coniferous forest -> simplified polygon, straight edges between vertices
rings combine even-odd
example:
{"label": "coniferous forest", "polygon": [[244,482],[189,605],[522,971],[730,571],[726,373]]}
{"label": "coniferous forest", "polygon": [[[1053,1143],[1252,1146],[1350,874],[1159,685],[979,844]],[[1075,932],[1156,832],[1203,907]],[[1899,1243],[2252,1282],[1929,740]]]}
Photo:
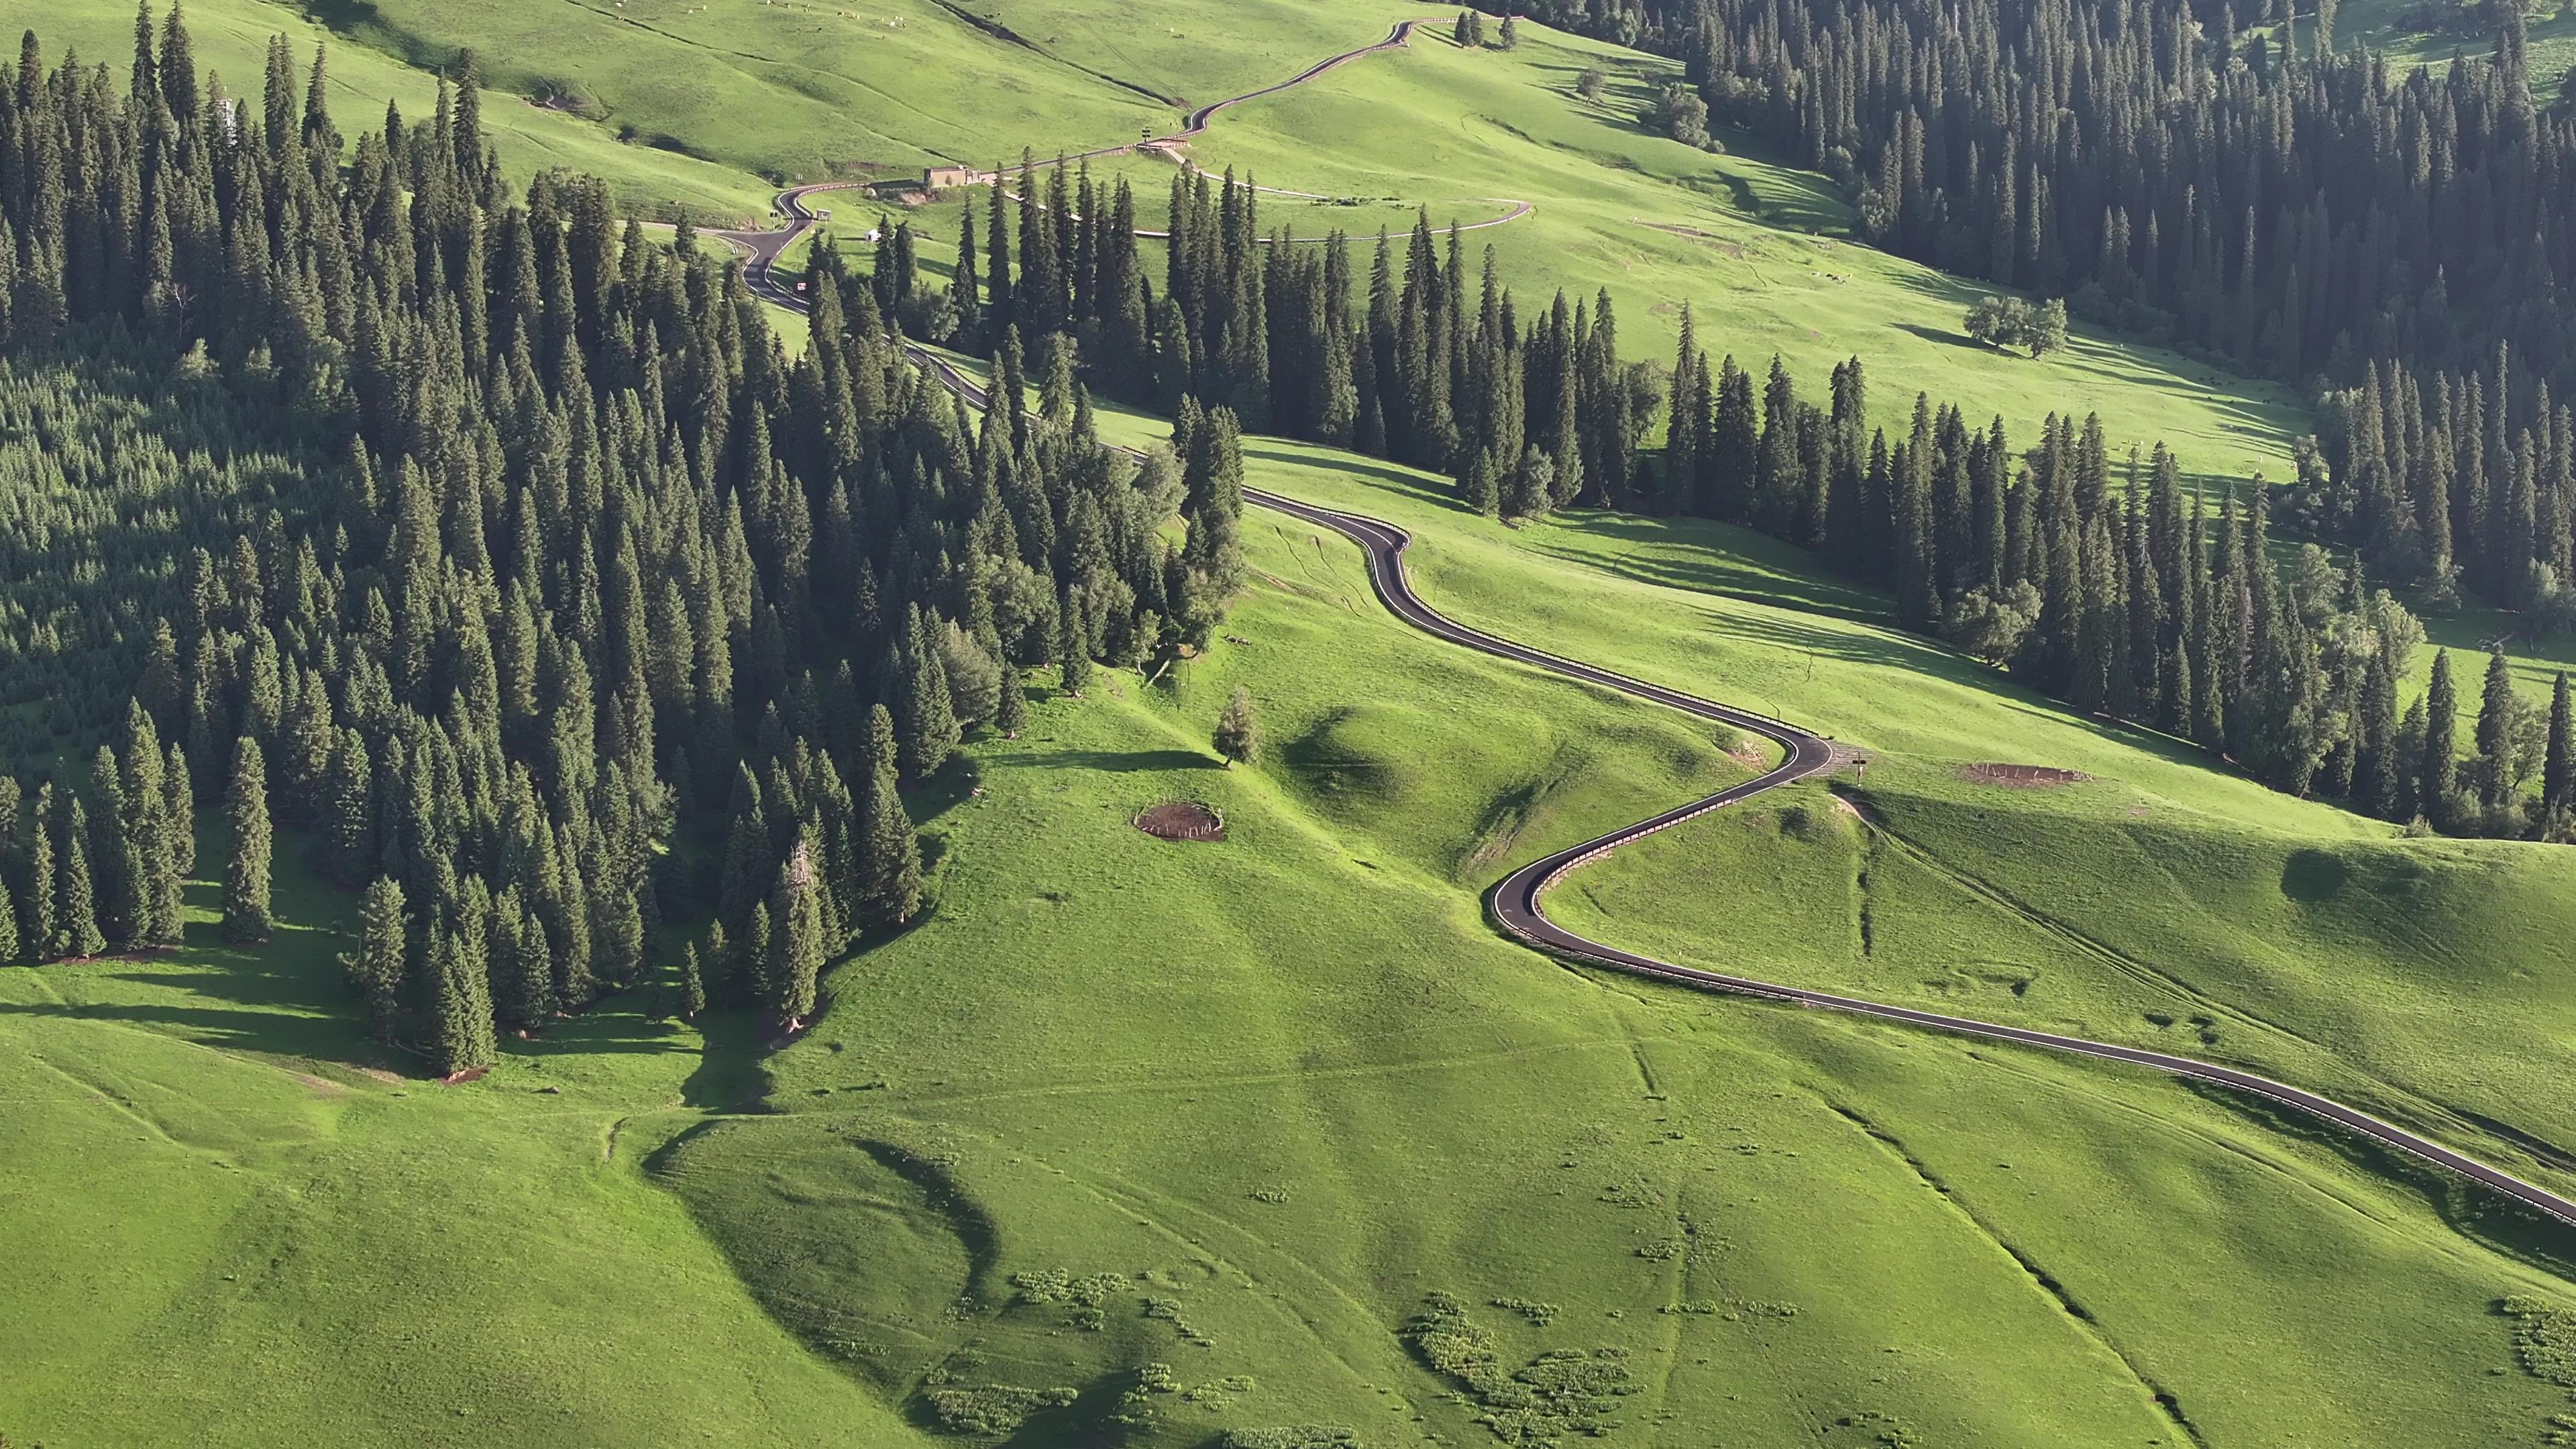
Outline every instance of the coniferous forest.
{"label": "coniferous forest", "polygon": [[[661,240],[618,218],[600,182],[558,173],[506,192],[483,131],[472,69],[425,119],[388,114],[351,138],[325,106],[327,56],[303,66],[275,41],[261,94],[237,98],[198,74],[184,23],[141,16],[129,74],[45,58],[33,34],[0,98],[0,490],[10,774],[0,783],[0,957],[39,960],[174,943],[203,822],[230,940],[266,938],[277,853],[299,848],[320,877],[362,897],[362,938],[345,963],[378,1033],[450,1073],[491,1062],[497,1032],[534,1031],[610,989],[650,985],[677,1012],[711,1002],[761,1008],[790,1028],[814,1010],[817,969],[863,930],[898,928],[921,909],[921,863],[902,788],[940,773],[966,729],[1016,729],[1028,669],[1076,692],[1096,659],[1129,665],[1208,633],[1239,568],[1235,423],[1224,409],[1188,412],[1178,451],[1136,462],[1094,440],[1087,397],[1060,375],[1035,412],[1015,403],[981,418],[902,359],[870,285],[817,269],[810,339],[792,362],[732,263],[682,228]],[[648,936],[688,931],[677,979],[648,980]],[[1167,546],[1157,530],[1186,503],[1190,547]]]}
{"label": "coniferous forest", "polygon": [[[2530,585],[2489,595],[2540,609],[2560,597],[2576,496],[2569,413],[2535,380],[2520,408],[2478,412],[2476,375],[2454,393],[2475,416],[2467,452],[2496,437],[2509,492],[2455,485],[2448,430],[2383,409],[2378,429],[2339,428],[2302,482],[2186,483],[2181,462],[2162,446],[2112,458],[2099,417],[2054,417],[2017,447],[2002,425],[1920,396],[1902,433],[1871,425],[1864,359],[1851,358],[1808,398],[1777,357],[1758,375],[1724,356],[1714,368],[1688,321],[1669,371],[1622,357],[1609,295],[1523,314],[1487,255],[1471,272],[1457,232],[1377,238],[1362,275],[1348,237],[1299,244],[1260,231],[1256,190],[1201,174],[1176,176],[1163,218],[1173,238],[1158,286],[1132,235],[1137,206],[1124,180],[1101,197],[1084,171],[1054,166],[1016,192],[995,185],[985,217],[964,229],[952,286],[937,297],[902,265],[911,243],[900,227],[878,249],[886,307],[942,340],[975,347],[999,331],[1068,337],[1102,389],[1144,407],[1218,398],[1252,427],[1346,447],[1454,476],[1461,500],[1487,514],[1530,517],[1569,504],[1719,519],[1802,545],[1839,572],[1891,585],[1899,623],[1946,639],[2079,708],[2148,725],[2222,753],[2273,787],[2456,833],[2565,837],[2576,787],[2564,707],[2544,718],[2500,683],[2482,693],[2473,754],[2450,726],[2448,661],[2409,709],[2398,706],[2423,627],[2383,584],[2426,584],[2406,538],[2338,556],[2325,549],[2407,514],[2385,498],[2392,476],[2447,475],[2420,517],[2474,512],[2480,589],[2508,576]],[[2385,436],[2398,474],[2350,440]],[[2275,543],[2307,542],[2286,571],[2274,561]]]}
{"label": "coniferous forest", "polygon": [[[1239,582],[1240,429],[1329,442],[1449,475],[1469,507],[1515,517],[1581,504],[1757,527],[1892,589],[1896,615],[2075,705],[2199,742],[2277,788],[2452,832],[2567,837],[2576,788],[2566,684],[2544,718],[2489,659],[2469,740],[2447,656],[2410,709],[2397,707],[2422,628],[2380,583],[2566,614],[2576,499],[2567,312],[2569,122],[2539,110],[2508,31],[2496,61],[2398,81],[2360,62],[2302,57],[2154,7],[1749,7],[1556,16],[1683,53],[1713,107],[1851,178],[1878,241],[2322,389],[2328,426],[2288,489],[2192,482],[2162,446],[2112,458],[2099,418],[2054,417],[2031,439],[1919,396],[1904,430],[1873,426],[1863,358],[1805,397],[1783,364],[1712,363],[1687,323],[1670,368],[1622,357],[1609,295],[1526,310],[1454,232],[1297,244],[1262,232],[1253,189],[1185,170],[1164,205],[1165,255],[1148,261],[1130,187],[1025,160],[968,213],[947,287],[925,280],[908,226],[890,231],[865,277],[817,246],[808,343],[792,360],[731,262],[689,231],[648,235],[595,180],[555,172],[508,191],[484,134],[472,66],[426,119],[391,113],[348,135],[325,105],[327,60],[274,47],[255,98],[200,79],[183,22],[139,16],[130,71],[47,61],[32,34],[0,99],[0,390],[11,776],[0,781],[0,949],[36,960],[172,942],[199,836],[220,844],[226,933],[268,934],[273,853],[295,841],[319,876],[364,898],[350,974],[380,1034],[456,1071],[609,989],[649,984],[676,1006],[755,1005],[791,1027],[813,1013],[819,967],[859,934],[918,914],[922,867],[902,788],[938,774],[969,728],[1017,729],[1028,669],[1077,694],[1097,661],[1134,666],[1208,639]],[[991,354],[1001,403],[979,418],[904,354],[903,334]],[[1138,460],[1096,440],[1087,387],[1176,417],[1173,447]],[[689,935],[675,979],[647,981],[653,932]]]}

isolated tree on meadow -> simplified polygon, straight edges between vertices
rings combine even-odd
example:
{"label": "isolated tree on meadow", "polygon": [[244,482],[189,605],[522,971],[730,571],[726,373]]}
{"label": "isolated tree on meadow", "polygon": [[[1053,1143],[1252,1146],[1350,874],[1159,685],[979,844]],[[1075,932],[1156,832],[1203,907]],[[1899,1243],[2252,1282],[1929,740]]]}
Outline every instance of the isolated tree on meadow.
{"label": "isolated tree on meadow", "polygon": [[1253,706],[1246,687],[1237,685],[1217,720],[1212,741],[1215,750],[1229,764],[1249,762],[1256,757],[1259,746],[1258,726]]}
{"label": "isolated tree on meadow", "polygon": [[1453,30],[1453,40],[1461,48],[1482,48],[1485,43],[1482,14],[1474,9],[1462,9],[1458,14]]}
{"label": "isolated tree on meadow", "polygon": [[1708,125],[1709,111],[1706,102],[1690,87],[1680,84],[1663,85],[1638,118],[1641,124],[1697,149],[1709,149],[1712,140]]}
{"label": "isolated tree on meadow", "polygon": [[1517,48],[1519,41],[1517,18],[1516,14],[1507,14],[1502,21],[1498,33],[1498,48],[1505,51],[1510,51]]}
{"label": "isolated tree on meadow", "polygon": [[2064,348],[2068,339],[2068,318],[2066,305],[2062,299],[2050,299],[2036,308],[2021,341],[2035,359]]}
{"label": "isolated tree on meadow", "polygon": [[1588,65],[1579,73],[1576,87],[1577,93],[1583,100],[1596,102],[1601,99],[1606,85],[1607,72],[1600,65]]}
{"label": "isolated tree on meadow", "polygon": [[1999,666],[2018,655],[2041,613],[2041,597],[2036,587],[2024,580],[2001,588],[1981,584],[1960,596],[1945,613],[1941,627],[1942,637],[1955,647],[1990,664]]}
{"label": "isolated tree on meadow", "polygon": [[1971,304],[1965,315],[1964,328],[1973,339],[1997,348],[2024,348],[2036,359],[2067,344],[2068,318],[2064,301],[2055,299],[2036,305],[2022,299],[1986,296]]}
{"label": "isolated tree on meadow", "polygon": [[257,740],[245,734],[237,741],[227,805],[232,837],[223,898],[223,930],[227,939],[240,944],[266,941],[275,927],[271,913],[271,869],[272,833],[267,798],[264,761]]}

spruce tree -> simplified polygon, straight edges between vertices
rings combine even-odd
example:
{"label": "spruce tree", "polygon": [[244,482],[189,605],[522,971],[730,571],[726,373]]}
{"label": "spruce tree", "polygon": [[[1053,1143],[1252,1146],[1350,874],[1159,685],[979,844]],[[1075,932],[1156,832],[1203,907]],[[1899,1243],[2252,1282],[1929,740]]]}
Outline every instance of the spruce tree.
{"label": "spruce tree", "polygon": [[431,958],[436,971],[435,1031],[429,1055],[434,1072],[451,1078],[472,1068],[490,1066],[499,1056],[486,974],[465,947],[457,930],[444,923],[432,930]]}
{"label": "spruce tree", "polygon": [[2417,811],[2438,827],[2448,828],[2453,822],[2456,769],[2456,695],[2447,650],[2437,651],[2425,699],[2426,722],[2423,737],[2424,745],[2416,772]]}
{"label": "spruce tree", "polygon": [[50,780],[38,786],[33,813],[33,827],[27,839],[23,903],[20,919],[22,950],[30,962],[56,956],[57,874],[54,841],[55,819],[54,788]]}
{"label": "spruce tree", "polygon": [[864,793],[860,802],[865,858],[863,897],[873,919],[898,925],[908,921],[918,908],[923,884],[916,832],[898,792],[892,719],[883,705],[871,707]]}
{"label": "spruce tree", "polygon": [[525,913],[515,943],[515,957],[508,965],[513,998],[510,1004],[513,1017],[529,1030],[539,1030],[555,1016],[560,1007],[554,991],[553,953],[542,921],[533,911]]}
{"label": "spruce tree", "polygon": [[769,976],[771,963],[773,930],[770,905],[765,900],[754,905],[747,919],[742,941],[737,948],[737,989],[746,1005],[766,1008],[774,998]]}
{"label": "spruce tree", "polygon": [[2520,701],[2513,688],[2508,660],[2500,647],[2491,654],[2483,683],[2481,705],[2475,737],[2480,763],[2481,802],[2492,812],[2506,808],[2520,782],[2516,776],[2514,756],[2519,736]]}
{"label": "spruce tree", "polygon": [[2547,729],[2542,798],[2544,814],[2553,816],[2576,809],[2576,740],[2571,740],[2571,711],[2569,674],[2562,670],[2556,674]]}
{"label": "spruce tree", "polygon": [[770,897],[768,914],[775,923],[767,981],[772,996],[768,1004],[788,1031],[798,1030],[814,1009],[818,976],[827,952],[816,851],[810,833],[799,840],[782,863]]}
{"label": "spruce tree", "polygon": [[1061,692],[1068,697],[1079,698],[1092,673],[1092,663],[1083,625],[1080,598],[1068,589],[1062,595],[1058,612],[1058,636],[1057,646]]}
{"label": "spruce tree", "polygon": [[13,892],[0,886],[0,964],[15,963],[21,955],[22,945],[15,906],[11,898]]}
{"label": "spruce tree", "polygon": [[98,917],[100,927],[109,944],[123,951],[146,945],[151,938],[151,891],[154,883],[136,846],[135,830],[152,831],[151,814],[157,814],[158,800],[146,805],[129,801],[124,788],[124,773],[112,748],[101,744],[93,757],[91,792],[95,812],[91,821],[90,855],[97,871]]}
{"label": "spruce tree", "polygon": [[226,939],[239,944],[266,941],[273,932],[270,885],[272,838],[263,758],[257,740],[246,734],[237,740],[227,800],[231,847],[223,894],[223,929]]}
{"label": "spruce tree", "polygon": [[368,876],[379,856],[375,822],[376,805],[370,756],[363,736],[353,727],[342,730],[332,751],[324,787],[325,798],[315,839],[322,874],[341,885],[354,885]]}
{"label": "spruce tree", "polygon": [[707,1008],[707,994],[702,974],[698,950],[695,943],[686,943],[683,948],[679,969],[679,989],[678,1014],[681,1020],[694,1022]]}
{"label": "spruce tree", "polygon": [[1253,760],[1258,752],[1258,731],[1251,699],[1245,687],[1237,685],[1217,721],[1213,733],[1213,747],[1228,766]]}
{"label": "spruce tree", "polygon": [[2369,663],[2355,727],[2357,733],[2353,801],[2356,807],[2381,819],[2398,819],[2403,768],[2399,745],[2399,724],[2395,701],[2395,681],[2384,654],[2375,652]]}
{"label": "spruce tree", "polygon": [[80,798],[72,797],[64,812],[63,838],[58,842],[57,895],[55,909],[55,956],[83,958],[100,955],[108,943],[98,921],[93,881],[90,832],[85,807]]}
{"label": "spruce tree", "polygon": [[171,869],[183,880],[192,875],[197,863],[195,798],[186,755],[174,739],[166,745],[163,775],[165,802],[162,818],[168,833],[167,847]]}
{"label": "spruce tree", "polygon": [[378,1041],[393,1041],[399,1026],[399,994],[405,977],[408,931],[402,887],[394,878],[379,876],[367,887],[361,907],[358,950],[342,955],[341,963],[366,1003],[371,1032]]}
{"label": "spruce tree", "polygon": [[923,779],[942,768],[959,745],[963,732],[955,715],[936,639],[933,618],[916,605],[911,608],[909,638],[899,657],[898,668],[904,712],[902,744],[904,773]]}
{"label": "spruce tree", "polygon": [[1016,739],[1026,725],[1027,711],[1026,691],[1019,668],[1014,664],[1005,662],[993,726],[1005,739]]}

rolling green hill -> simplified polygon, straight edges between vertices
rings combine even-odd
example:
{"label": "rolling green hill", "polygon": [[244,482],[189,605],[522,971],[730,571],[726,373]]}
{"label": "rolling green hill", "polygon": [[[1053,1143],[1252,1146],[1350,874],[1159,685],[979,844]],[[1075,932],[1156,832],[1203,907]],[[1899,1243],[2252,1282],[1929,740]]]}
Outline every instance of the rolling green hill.
{"label": "rolling green hill", "polygon": [[[327,1413],[349,1443],[406,1443],[452,1414],[484,1443],[614,1442],[627,1430],[769,1442],[906,1442],[928,1426],[1028,1413],[1025,1443],[1076,1441],[1139,1392],[1155,1443],[1198,1444],[1224,1428],[1329,1422],[1383,1443],[1485,1436],[1399,1332],[1434,1293],[1452,1295],[1506,1369],[1595,1378],[1623,1442],[1922,1442],[2175,1443],[2164,1392],[2208,1443],[2531,1442],[2562,1392],[2515,1369],[2504,1296],[2553,1292],[2553,1239],[2466,1211],[2451,1191],[2157,1078],[1563,971],[1490,935],[1472,891],[1525,853],[1592,833],[1746,768],[1683,721],[1434,644],[1377,610],[1349,546],[1254,517],[1255,586],[1214,655],[1156,683],[1110,675],[1079,703],[1042,697],[1021,740],[982,742],[933,823],[936,909],[916,928],[839,969],[816,1031],[763,1065],[739,1022],[648,1029],[625,1001],[525,1045],[484,1081],[442,1090],[358,1042],[328,955],[352,903],[301,885],[282,902],[297,931],[271,951],[237,955],[199,935],[179,957],[0,973],[15,1094],[50,1107],[10,1118],[10,1245],[49,1270],[6,1279],[1,1318],[32,1328],[89,1302],[79,1334],[27,1333],[0,1405],[12,1435],[42,1441],[263,1443]],[[1522,536],[1458,522],[1404,485],[1278,448],[1254,481],[1389,512],[1418,530],[1425,588],[1465,614],[1564,642],[1646,630],[1636,665],[1710,610],[1764,610],[1636,577],[1699,562],[1737,592],[1831,603],[1774,558],[1628,540],[1597,562],[1583,520]],[[1871,790],[1937,777],[1942,741],[2018,715],[2021,746],[2138,784],[2202,829],[2284,817],[2274,798],[1935,667],[1891,707]],[[1637,877],[1700,923],[1693,941],[1804,940],[1793,895],[1857,829],[1819,796],[1708,825],[1764,842]],[[1847,657],[1734,634],[1660,665],[1789,708],[1890,693],[1899,670]],[[2070,968],[1942,902],[1939,877],[1888,883],[1887,924],[1930,962],[1952,928],[2054,988]],[[1216,769],[1204,731],[1234,683],[1257,698],[1269,748],[1252,769]],[[1165,798],[1203,799],[1225,815],[1223,844],[1159,843],[1127,817]],[[2330,845],[2363,829],[2323,809],[2287,806],[2285,827]]]}
{"label": "rolling green hill", "polygon": [[[833,972],[815,1029],[775,1052],[744,1017],[655,1025],[631,995],[521,1042],[488,1078],[448,1088],[364,1040],[340,968],[357,902],[289,871],[273,946],[222,946],[213,880],[194,881],[188,946],[170,954],[1,971],[0,1327],[0,1430],[12,1443],[411,1444],[1463,1444],[1571,1439],[1641,1446],[2543,1444],[2572,1387],[2541,1341],[2576,1329],[2502,1304],[2568,1305],[2576,1244],[2420,1169],[2161,1077],[1566,969],[1501,941],[1477,899],[1510,865],[1738,779],[1768,759],[1754,742],[1414,635],[1379,610],[1349,545],[1256,511],[1244,527],[1255,581],[1209,653],[1150,678],[1108,672],[1078,701],[1031,681],[1031,722],[921,789],[933,908]],[[2576,1099],[2554,1071],[2567,999],[2551,931],[2576,885],[2566,851],[2423,840],[2260,788],[2175,743],[2076,716],[1882,620],[1885,599],[1743,531],[1580,513],[1509,530],[1454,508],[1445,479],[1256,438],[1249,482],[1402,523],[1423,593],[1467,623],[1808,722],[1870,753],[1867,775],[1798,789],[1622,851],[1553,898],[1569,925],[1675,959],[2237,1061],[2346,1097],[2562,1188],[2575,1180]],[[1521,292],[1611,290],[1634,353],[1667,351],[1684,300],[1719,347],[1786,355],[1810,384],[1859,351],[1890,419],[1923,387],[2033,433],[2046,412],[2100,408],[2115,440],[2167,439],[2197,472],[2283,476],[2305,417],[2285,395],[2101,335],[2044,364],[2002,357],[1956,335],[1970,287],[1845,241],[1842,205],[1815,179],[1755,157],[1692,153],[1625,120],[1664,65],[1530,28],[1519,52],[1463,54],[1435,36],[1221,119],[1195,158],[1344,199],[1264,204],[1296,230],[1537,211],[1482,233]],[[515,100],[486,107],[509,167],[598,170],[628,202],[747,217],[780,179],[1112,142],[1381,34],[1402,6],[1016,0],[864,4],[197,0],[200,54],[241,85],[271,30],[332,41],[342,121],[431,107],[430,67],[471,43]],[[0,0],[90,56],[121,56],[130,10]],[[1220,769],[1207,731],[1237,684],[1260,708],[1262,757]],[[1131,818],[1171,799],[1220,810],[1222,843],[1154,841]],[[1981,762],[2081,771],[2066,788],[2005,790],[1972,775]],[[916,214],[935,271],[954,239],[953,201]],[[1142,445],[1168,425],[1104,412],[1107,430]],[[1572,94],[1590,63],[1615,72],[1600,106]],[[1167,162],[1101,165],[1159,189]]]}

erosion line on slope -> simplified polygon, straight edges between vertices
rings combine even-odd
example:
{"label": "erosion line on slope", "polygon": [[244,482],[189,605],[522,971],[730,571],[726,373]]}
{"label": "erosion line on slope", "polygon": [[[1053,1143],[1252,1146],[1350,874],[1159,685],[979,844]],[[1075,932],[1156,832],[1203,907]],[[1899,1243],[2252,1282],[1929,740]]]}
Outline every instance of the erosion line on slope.
{"label": "erosion line on slope", "polygon": [[2080,1332],[2113,1357],[2162,1414],[2196,1446],[2206,1449],[2207,1440],[2184,1412],[2177,1397],[2159,1385],[2103,1327],[2096,1315],[2022,1249],[1980,1214],[1900,1140],[1857,1111],[1829,1100],[1826,1105],[1899,1161],[1975,1231],[2011,1259],[2046,1296],[2079,1325]]}

